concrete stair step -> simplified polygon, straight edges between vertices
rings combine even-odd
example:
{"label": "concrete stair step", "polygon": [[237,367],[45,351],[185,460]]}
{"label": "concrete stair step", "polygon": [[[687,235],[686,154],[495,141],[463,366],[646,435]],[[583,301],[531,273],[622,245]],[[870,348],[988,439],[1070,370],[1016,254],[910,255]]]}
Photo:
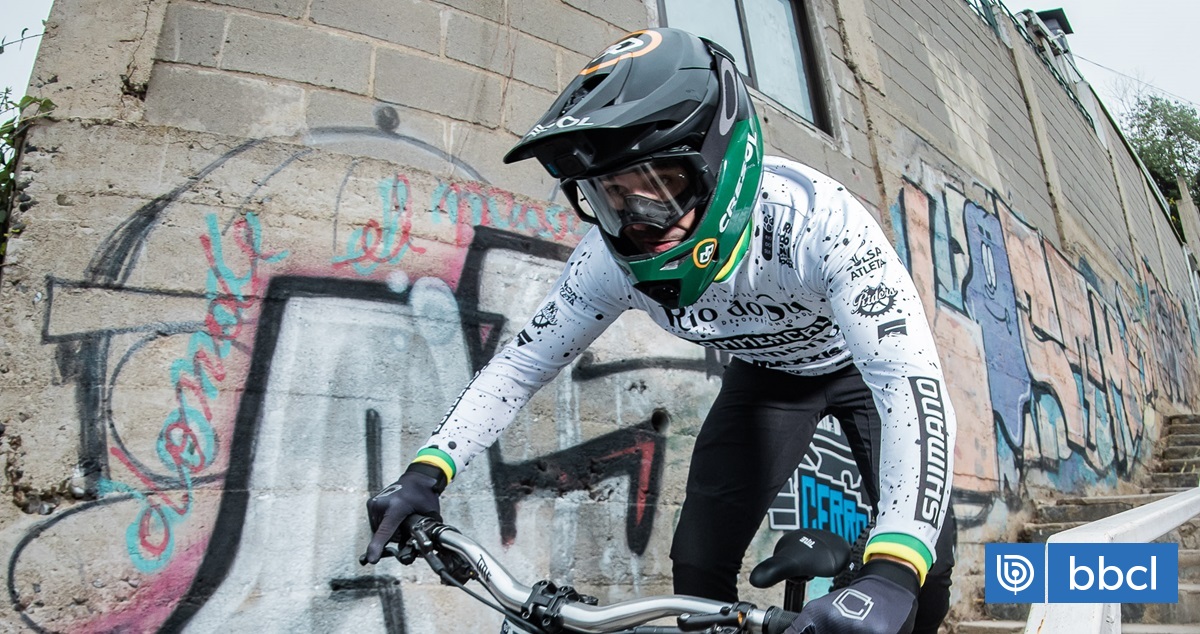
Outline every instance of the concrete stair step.
{"label": "concrete stair step", "polygon": [[1045,543],[1049,537],[1060,532],[1081,526],[1087,522],[1081,521],[1068,521],[1066,522],[1054,522],[1032,523],[1026,524],[1019,534],[1019,541],[1033,543]]}
{"label": "concrete stair step", "polygon": [[1168,436],[1180,434],[1191,435],[1200,435],[1200,423],[1189,422],[1185,423],[1171,423],[1165,426],[1164,431],[1164,435]]}
{"label": "concrete stair step", "polygon": [[1165,437],[1166,443],[1166,447],[1191,447],[1200,446],[1200,434],[1173,434]]}
{"label": "concrete stair step", "polygon": [[[979,621],[961,622],[953,626],[950,631],[954,634],[1018,634],[1024,632],[1026,621]],[[1122,622],[1121,632],[1128,634],[1200,634],[1200,624],[1130,624]]]}
{"label": "concrete stair step", "polygon": [[[1045,543],[1050,536],[1063,531],[1088,523],[1083,521],[1073,521],[1071,522],[1051,522],[1026,524],[1019,534],[1019,541],[1033,543]],[[1200,517],[1183,524],[1154,541],[1164,543],[1174,543],[1179,544],[1181,549],[1200,549]]]}
{"label": "concrete stair step", "polygon": [[1191,457],[1164,459],[1159,461],[1155,469],[1155,473],[1168,473],[1172,474],[1183,473],[1195,473],[1200,474],[1200,455]]}
{"label": "concrete stair step", "polygon": [[996,604],[982,603],[982,613],[989,620],[1001,622],[1020,622],[1024,623],[1027,619],[1030,611],[1030,604]]}
{"label": "concrete stair step", "polygon": [[1017,623],[1024,623],[1030,615],[1030,606],[1026,603],[985,603],[983,606],[983,615],[991,621],[1005,621]]}
{"label": "concrete stair step", "polygon": [[[1152,625],[1162,628],[1164,624],[1195,624],[1194,627],[1200,627],[1200,584],[1181,582],[1179,586],[1179,602],[1172,604],[1122,604],[1122,623]],[[993,622],[1016,623],[1023,623],[1028,619],[1030,604],[983,604],[983,614]]]}
{"label": "concrete stair step", "polygon": [[1200,447],[1192,446],[1182,446],[1180,447],[1165,447],[1162,452],[1162,459],[1167,460],[1193,458],[1200,458]]}
{"label": "concrete stair step", "polygon": [[1180,582],[1196,583],[1200,583],[1200,550],[1181,548],[1179,552],[1179,568]]}
{"label": "concrete stair step", "polygon": [[1144,494],[1101,496],[1082,498],[1065,498],[1037,507],[1037,517],[1040,522],[1084,522],[1097,520],[1168,497],[1172,493],[1158,493],[1154,494]]}
{"label": "concrete stair step", "polygon": [[1179,602],[1174,604],[1122,604],[1122,623],[1135,623],[1180,624],[1187,623],[1200,625],[1200,584],[1180,582],[1179,587]]}
{"label": "concrete stair step", "polygon": [[1156,472],[1151,474],[1151,482],[1153,486],[1160,487],[1195,488],[1200,485],[1200,473],[1160,473]]}
{"label": "concrete stair step", "polygon": [[981,621],[975,621],[961,622],[954,625],[950,630],[955,634],[1017,634],[1023,632],[1026,624],[1025,621],[1005,620],[983,620]]}

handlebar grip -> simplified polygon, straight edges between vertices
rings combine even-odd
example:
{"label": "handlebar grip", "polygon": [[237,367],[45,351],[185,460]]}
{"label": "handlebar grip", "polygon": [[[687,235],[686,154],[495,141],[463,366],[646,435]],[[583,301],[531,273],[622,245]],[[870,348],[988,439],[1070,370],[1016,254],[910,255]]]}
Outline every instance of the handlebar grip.
{"label": "handlebar grip", "polygon": [[687,631],[699,631],[703,630],[707,631],[710,627],[715,626],[736,624],[738,621],[738,615],[732,614],[727,610],[721,612],[710,614],[684,614],[679,616],[677,620],[678,624],[678,630]]}
{"label": "handlebar grip", "polygon": [[768,609],[764,622],[763,630],[765,634],[783,634],[800,615],[798,612],[794,612],[775,607],[772,607]]}

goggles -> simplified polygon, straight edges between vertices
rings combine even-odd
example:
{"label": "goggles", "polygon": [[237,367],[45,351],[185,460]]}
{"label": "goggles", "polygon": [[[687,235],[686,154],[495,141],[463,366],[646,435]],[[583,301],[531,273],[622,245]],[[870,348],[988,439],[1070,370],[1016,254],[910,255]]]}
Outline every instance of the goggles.
{"label": "goggles", "polygon": [[582,219],[600,225],[605,232],[614,237],[620,237],[624,228],[639,224],[665,230],[676,223],[689,212],[701,206],[710,197],[716,181],[700,154],[695,152],[685,152],[653,157],[615,171],[592,177],[564,180],[561,188]]}

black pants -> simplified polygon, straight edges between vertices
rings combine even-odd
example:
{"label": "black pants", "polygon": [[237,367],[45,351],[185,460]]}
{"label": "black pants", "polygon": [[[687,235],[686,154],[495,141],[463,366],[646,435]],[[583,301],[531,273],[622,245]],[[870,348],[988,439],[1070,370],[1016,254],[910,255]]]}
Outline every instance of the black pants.
{"label": "black pants", "polygon": [[[688,477],[685,500],[671,550],[675,592],[725,601],[737,600],[737,574],[746,551],[770,505],[806,453],[819,420],[828,414],[838,418],[862,477],[864,492],[873,510],[877,504],[881,422],[870,391],[854,365],[821,377],[800,377],[734,360],[726,369],[721,390],[697,438]],[[956,526],[952,513],[946,520],[936,546],[936,559],[919,596],[915,633],[935,633],[948,610]]]}

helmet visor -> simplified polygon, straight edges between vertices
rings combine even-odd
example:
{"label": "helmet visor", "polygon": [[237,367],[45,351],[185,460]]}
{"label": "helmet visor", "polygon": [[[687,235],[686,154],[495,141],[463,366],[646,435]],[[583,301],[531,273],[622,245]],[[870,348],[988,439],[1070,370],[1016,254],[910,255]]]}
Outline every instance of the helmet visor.
{"label": "helmet visor", "polygon": [[636,224],[664,230],[674,225],[689,212],[701,205],[711,194],[714,179],[705,168],[703,158],[697,153],[684,153],[651,158],[606,174],[564,182],[564,190],[583,219],[598,224],[611,236],[619,237],[626,228]]}

